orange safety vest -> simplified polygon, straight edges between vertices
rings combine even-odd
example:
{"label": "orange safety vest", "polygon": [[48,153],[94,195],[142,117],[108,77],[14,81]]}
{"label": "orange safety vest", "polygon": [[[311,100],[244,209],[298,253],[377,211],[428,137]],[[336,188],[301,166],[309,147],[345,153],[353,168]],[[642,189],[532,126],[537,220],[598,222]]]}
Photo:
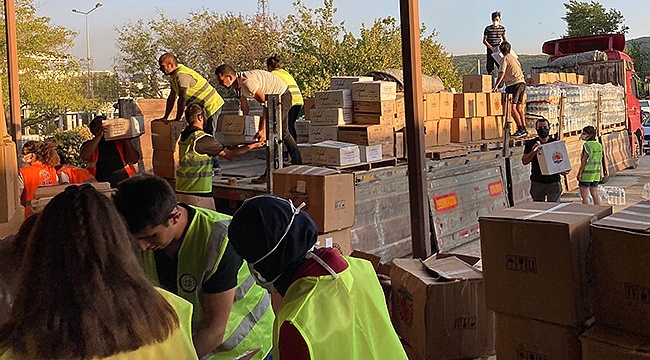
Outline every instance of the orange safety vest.
{"label": "orange safety vest", "polygon": [[[125,147],[124,140],[114,140],[116,146],[122,162],[123,162],[126,171],[129,177],[134,175],[136,172],[134,167],[126,162]],[[98,160],[99,154],[98,148],[96,149],[92,157],[90,162],[87,162],[87,169],[89,173],[96,177],[96,165]]]}
{"label": "orange safety vest", "polygon": [[58,169],[57,174],[64,173],[67,175],[70,180],[70,184],[81,184],[86,183],[97,182],[94,176],[88,170],[74,166],[70,165],[62,165],[62,167]]}
{"label": "orange safety vest", "polygon": [[20,197],[21,203],[25,208],[25,217],[30,216],[33,212],[31,205],[31,203],[38,188],[42,186],[50,186],[57,185],[57,176],[56,171],[53,167],[40,163],[34,163],[29,166],[20,169],[20,173],[23,179],[24,187]]}

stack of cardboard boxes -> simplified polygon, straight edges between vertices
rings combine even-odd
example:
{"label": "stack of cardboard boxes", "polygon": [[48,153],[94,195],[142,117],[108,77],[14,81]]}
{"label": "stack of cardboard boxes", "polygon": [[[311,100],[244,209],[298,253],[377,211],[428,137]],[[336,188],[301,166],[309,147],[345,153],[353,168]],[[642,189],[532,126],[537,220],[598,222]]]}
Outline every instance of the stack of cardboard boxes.
{"label": "stack of cardboard boxes", "polygon": [[153,170],[156,175],[168,179],[175,179],[179,158],[177,146],[182,130],[185,128],[186,121],[171,121],[166,124],[161,120],[151,121],[153,156]]}
{"label": "stack of cardboard boxes", "polygon": [[450,92],[441,92],[437,93],[425,94],[424,101],[425,133],[425,143],[427,148],[439,145],[445,145],[451,143],[451,123],[453,115],[453,100],[454,94]]}
{"label": "stack of cardboard boxes", "polygon": [[546,73],[528,74],[526,78],[527,84],[534,85],[540,85],[557,82],[558,81],[573,84],[582,84],[586,83],[586,79],[584,75],[573,73],[568,73],[564,72],[556,73],[550,72],[552,73]]}
{"label": "stack of cardboard boxes", "polygon": [[217,126],[216,139],[224,145],[227,146],[255,142],[255,136],[259,128],[260,116],[254,115],[249,115],[245,116],[232,114],[221,114],[219,117]]}

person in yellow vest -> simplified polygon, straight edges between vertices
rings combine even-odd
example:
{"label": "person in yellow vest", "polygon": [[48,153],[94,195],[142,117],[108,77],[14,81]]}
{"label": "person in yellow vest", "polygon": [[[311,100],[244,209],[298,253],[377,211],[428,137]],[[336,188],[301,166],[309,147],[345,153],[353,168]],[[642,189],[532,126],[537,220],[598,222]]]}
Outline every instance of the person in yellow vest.
{"label": "person in yellow vest", "polygon": [[259,284],[270,291],[276,291],[283,297],[282,304],[277,312],[273,335],[274,360],[384,359],[389,360],[406,360],[407,356],[391,323],[385,298],[373,266],[368,261],[340,255],[337,250],[330,248],[314,250],[318,235],[317,226],[301,206],[297,208],[288,200],[271,195],[260,195],[245,201],[233,216],[228,233],[234,248],[249,264],[251,272]]}
{"label": "person in yellow vest", "polygon": [[[167,121],[176,103],[176,114],[174,120],[179,121],[188,105],[193,104],[199,104],[205,108],[207,116],[207,120],[204,125],[204,131],[210,135],[214,136],[217,129],[217,121],[222,107],[225,103],[223,99],[204,77],[195,71],[182,64],[179,64],[174,54],[170,53],[166,53],[160,56],[159,61],[160,70],[165,75],[170,76],[171,91],[167,99],[165,114],[159,120]],[[219,173],[220,166],[216,156],[213,162],[213,168],[215,173]]]}
{"label": "person in yellow vest", "polygon": [[48,203],[27,237],[15,284],[13,302],[9,316],[0,326],[0,359],[122,359],[129,360],[152,359],[198,359],[192,343],[191,332],[192,305],[178,296],[153,286],[140,266],[124,223],[110,200],[88,184],[78,186],[72,185]]}
{"label": "person in yellow vest", "polygon": [[581,164],[577,176],[579,183],[579,189],[583,204],[590,204],[589,197],[592,196],[594,205],[601,205],[601,200],[598,191],[599,183],[601,179],[601,167],[603,155],[603,147],[598,141],[596,128],[592,126],[587,126],[582,129],[581,139],[585,141],[582,151],[581,158]]}
{"label": "person in yellow vest", "polygon": [[176,173],[176,179],[175,183],[177,196],[177,200],[187,204],[212,210],[216,210],[214,200],[212,196],[212,158],[218,156],[231,160],[261,145],[262,143],[248,144],[232,148],[226,148],[209,134],[203,131],[204,122],[208,119],[203,107],[198,104],[191,104],[186,109],[185,116],[188,126],[181,132],[179,143],[179,167]]}
{"label": "person in yellow vest", "polygon": [[272,349],[272,329],[274,317],[269,293],[255,283],[246,264],[234,250],[227,236],[227,229],[231,216],[177,202],[173,189],[164,179],[149,175],[138,175],[120,183],[113,199],[116,206],[125,219],[142,252],[142,261],[145,271],[153,282],[165,289],[186,299],[194,305],[193,326],[193,339],[199,357],[203,359],[234,359],[253,353],[253,359],[265,359]]}
{"label": "person in yellow vest", "polygon": [[289,131],[294,138],[297,139],[297,134],[295,128],[295,123],[304,105],[304,100],[300,90],[294,78],[285,70],[281,68],[282,64],[282,58],[276,54],[266,59],[267,70],[282,79],[287,85],[292,97],[292,105],[288,114],[288,127]]}

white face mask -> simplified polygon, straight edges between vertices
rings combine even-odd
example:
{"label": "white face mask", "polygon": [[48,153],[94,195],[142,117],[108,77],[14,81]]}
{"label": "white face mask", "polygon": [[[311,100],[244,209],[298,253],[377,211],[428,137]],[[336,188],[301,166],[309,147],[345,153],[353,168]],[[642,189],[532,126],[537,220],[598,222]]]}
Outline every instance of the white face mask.
{"label": "white face mask", "polygon": [[493,21],[493,26],[496,27],[498,27],[500,25],[500,21],[496,20]]}
{"label": "white face mask", "polygon": [[590,139],[589,135],[585,134],[581,134],[581,140],[586,141]]}

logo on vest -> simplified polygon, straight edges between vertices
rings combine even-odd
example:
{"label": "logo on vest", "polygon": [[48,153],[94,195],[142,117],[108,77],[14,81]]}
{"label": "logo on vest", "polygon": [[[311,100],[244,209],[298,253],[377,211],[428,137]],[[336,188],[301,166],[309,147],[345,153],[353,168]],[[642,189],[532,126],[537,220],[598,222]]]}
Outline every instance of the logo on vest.
{"label": "logo on vest", "polygon": [[185,273],[181,275],[179,280],[179,284],[182,290],[187,293],[191,293],[195,291],[197,286],[197,281],[195,277],[191,274]]}

